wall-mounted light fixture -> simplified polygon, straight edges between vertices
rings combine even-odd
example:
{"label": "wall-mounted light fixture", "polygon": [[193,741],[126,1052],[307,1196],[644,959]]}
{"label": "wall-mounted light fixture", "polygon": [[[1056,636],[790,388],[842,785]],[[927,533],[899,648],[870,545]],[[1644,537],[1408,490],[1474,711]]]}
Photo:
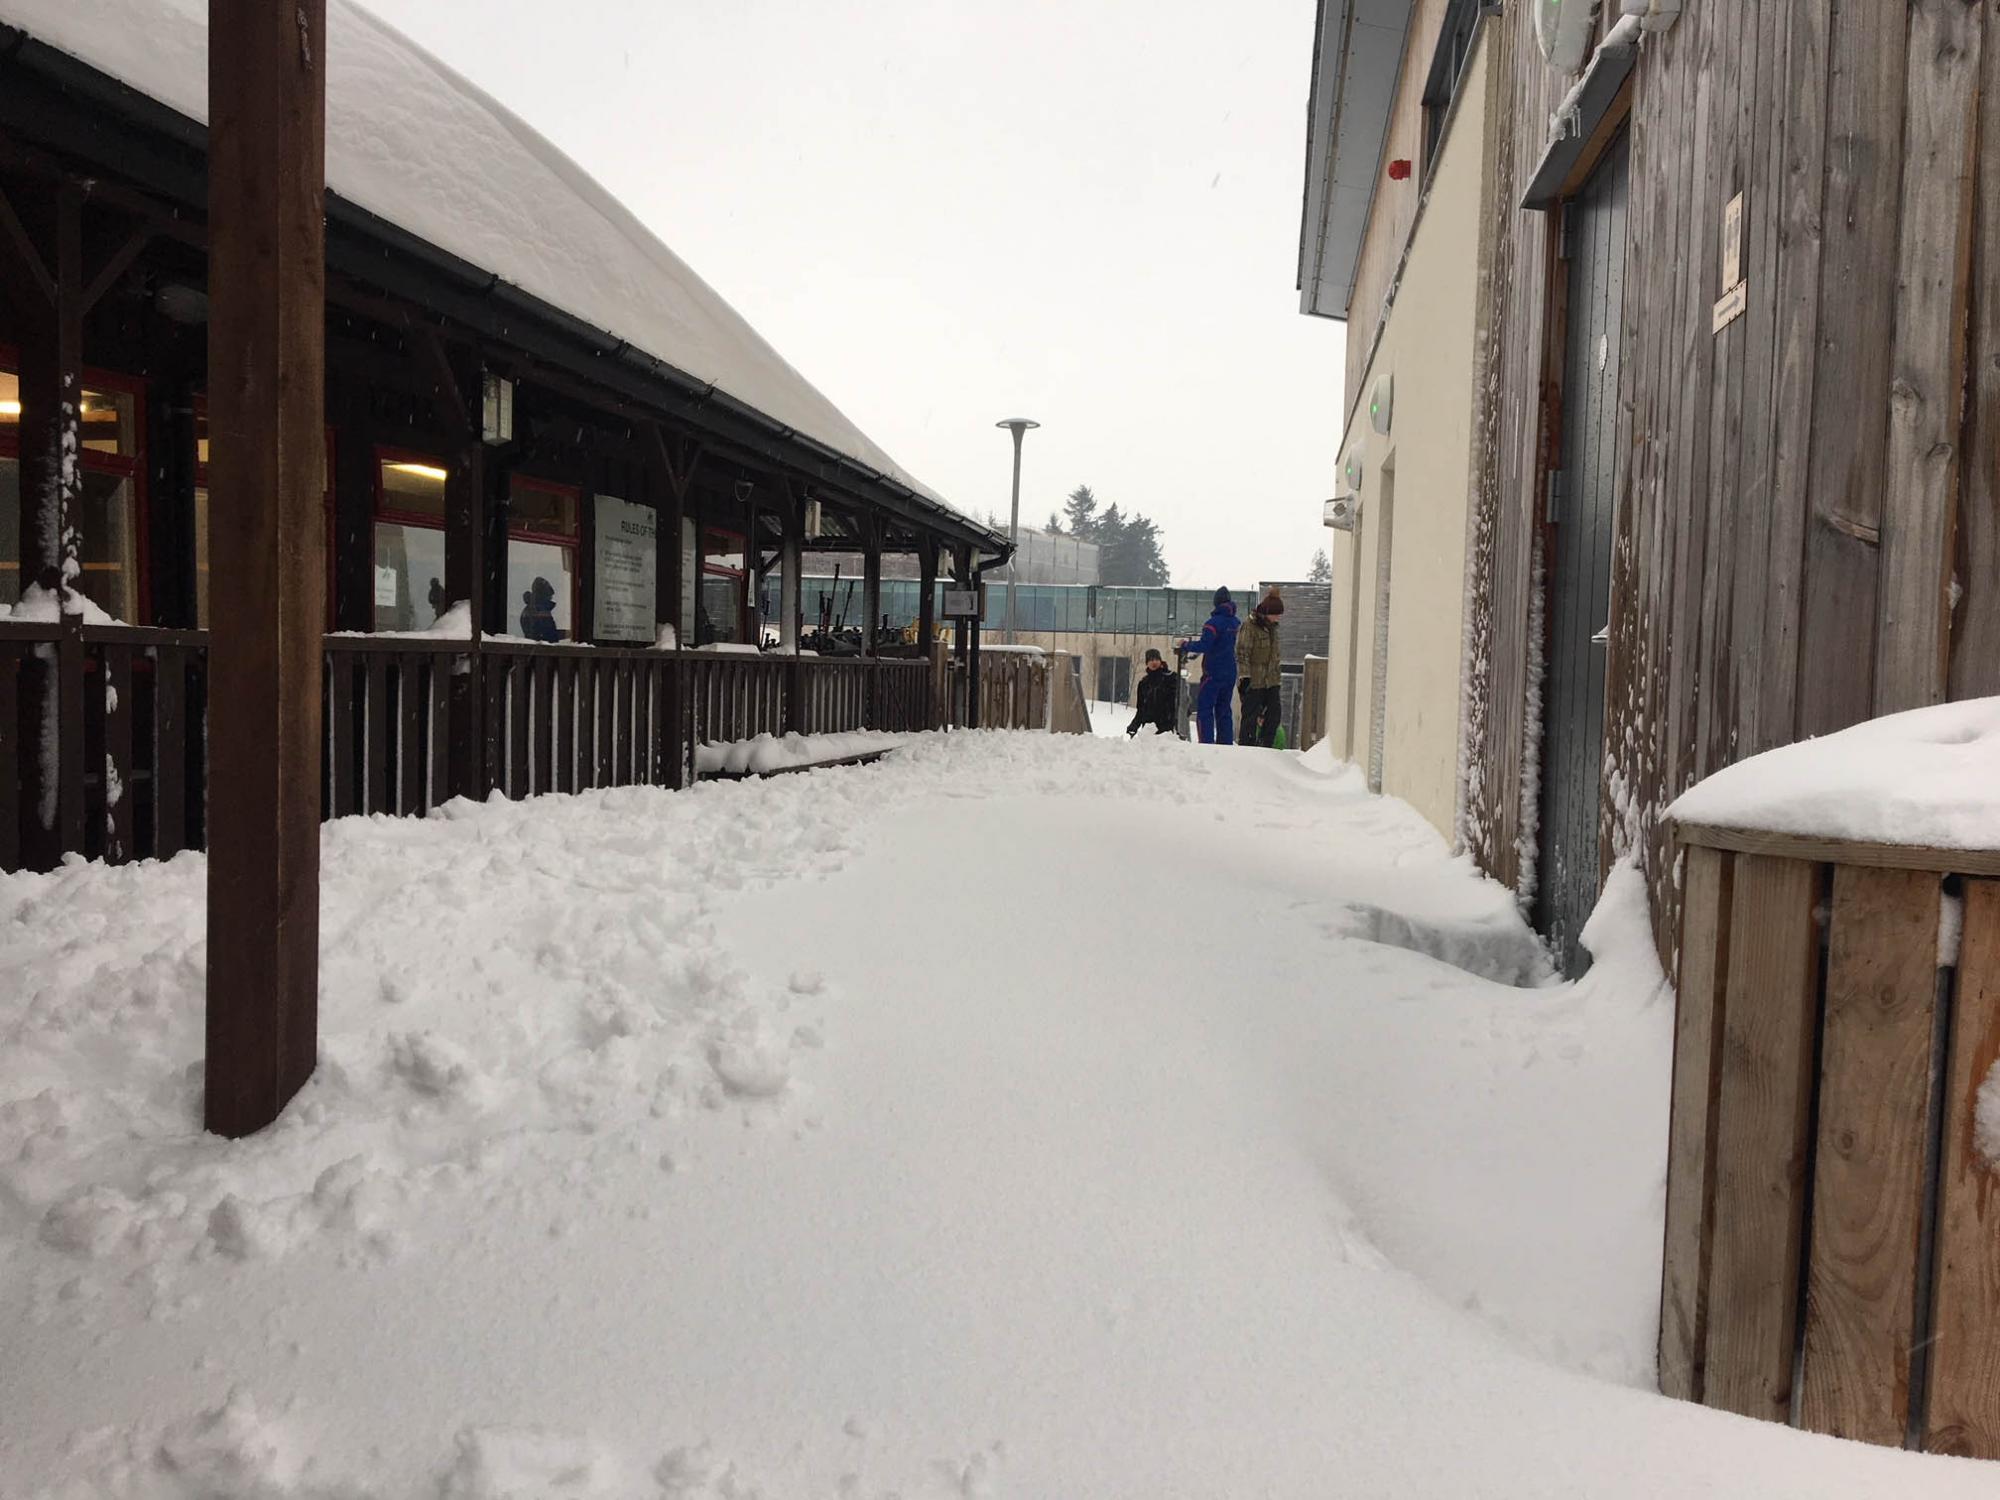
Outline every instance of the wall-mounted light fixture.
{"label": "wall-mounted light fixture", "polygon": [[512,441],[514,430],[514,382],[492,371],[485,371],[482,377],[482,437],[487,444],[502,444]]}
{"label": "wall-mounted light fixture", "polygon": [[1371,397],[1369,411],[1371,427],[1378,434],[1387,436],[1391,432],[1394,391],[1394,379],[1392,373],[1386,373],[1378,379]]}

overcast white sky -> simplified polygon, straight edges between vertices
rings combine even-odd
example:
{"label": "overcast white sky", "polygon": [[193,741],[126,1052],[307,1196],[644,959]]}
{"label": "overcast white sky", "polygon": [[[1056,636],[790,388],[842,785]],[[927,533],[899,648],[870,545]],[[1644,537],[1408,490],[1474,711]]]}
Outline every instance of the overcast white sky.
{"label": "overcast white sky", "polygon": [[1010,449],[995,420],[1018,413],[1045,424],[1027,437],[1021,516],[1039,523],[1077,483],[1161,523],[1175,582],[1198,587],[1301,575],[1323,538],[1319,502],[1334,480],[1344,327],[1297,313],[1296,262],[1313,4],[1304,0],[771,0],[363,0],[529,121],[613,191],[902,464],[966,509],[1007,513]]}

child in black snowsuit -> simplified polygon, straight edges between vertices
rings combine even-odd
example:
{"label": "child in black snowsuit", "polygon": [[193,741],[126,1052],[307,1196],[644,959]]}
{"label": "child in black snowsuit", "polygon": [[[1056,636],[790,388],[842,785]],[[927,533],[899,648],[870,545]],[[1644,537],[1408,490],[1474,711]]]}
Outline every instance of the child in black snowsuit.
{"label": "child in black snowsuit", "polygon": [[1134,737],[1143,726],[1151,724],[1157,733],[1177,733],[1178,698],[1180,682],[1179,674],[1168,669],[1159,651],[1149,648],[1145,654],[1145,670],[1138,685],[1136,696],[1136,711],[1127,731],[1128,738]]}

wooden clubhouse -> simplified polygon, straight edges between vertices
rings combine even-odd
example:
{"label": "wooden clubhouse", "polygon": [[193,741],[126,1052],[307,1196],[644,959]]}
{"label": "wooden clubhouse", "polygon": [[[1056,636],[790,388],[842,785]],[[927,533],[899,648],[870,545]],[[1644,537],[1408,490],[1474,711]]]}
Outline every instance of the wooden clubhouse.
{"label": "wooden clubhouse", "polygon": [[[422,812],[448,797],[684,781],[694,743],[778,730],[919,729],[943,718],[923,647],[836,658],[797,653],[800,555],[823,547],[867,556],[860,617],[873,620],[883,552],[916,553],[923,577],[972,581],[1007,545],[902,472],[623,209],[507,112],[363,11],[336,1],[327,12],[323,476],[323,813]],[[47,868],[69,852],[120,861],[201,846],[208,832],[207,630],[238,589],[208,515],[213,400],[205,7],[190,0],[119,0],[103,5],[0,2],[0,610],[0,778],[0,869]],[[783,576],[778,652],[763,651],[758,581]],[[920,641],[931,641],[934,589],[925,589]],[[959,654],[976,652],[976,619],[958,628]]]}

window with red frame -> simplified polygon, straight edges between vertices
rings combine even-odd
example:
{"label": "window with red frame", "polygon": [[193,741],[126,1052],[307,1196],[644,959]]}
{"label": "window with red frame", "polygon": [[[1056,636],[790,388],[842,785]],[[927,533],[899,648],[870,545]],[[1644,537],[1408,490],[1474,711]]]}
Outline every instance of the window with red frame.
{"label": "window with red frame", "polygon": [[516,474],[511,476],[507,552],[508,608],[501,624],[507,634],[548,642],[576,640],[580,576],[578,558],[580,495],[578,489]]}
{"label": "window with red frame", "polygon": [[745,640],[745,595],[747,574],[744,537],[731,532],[710,528],[703,530],[700,584],[697,609],[695,645]]}
{"label": "window with red frame", "polygon": [[[143,382],[87,369],[79,409],[81,432],[81,496],[75,521],[81,569],[77,590],[117,620],[140,621],[145,603],[139,541],[144,525],[144,481]],[[0,366],[0,606],[14,605],[24,585],[20,560],[22,507],[19,458],[21,403],[18,375],[9,362]]]}
{"label": "window with red frame", "polygon": [[[374,628],[379,631],[424,629],[437,622],[452,602],[445,589],[445,466],[432,455],[378,448],[373,570]],[[579,492],[575,488],[515,474],[511,478],[506,567],[511,606],[489,629],[530,639],[560,641],[577,639]]]}
{"label": "window with red frame", "polygon": [[425,629],[435,623],[450,606],[445,590],[445,502],[446,468],[432,456],[400,450],[377,448],[376,514],[373,529],[373,624],[376,631]]}

